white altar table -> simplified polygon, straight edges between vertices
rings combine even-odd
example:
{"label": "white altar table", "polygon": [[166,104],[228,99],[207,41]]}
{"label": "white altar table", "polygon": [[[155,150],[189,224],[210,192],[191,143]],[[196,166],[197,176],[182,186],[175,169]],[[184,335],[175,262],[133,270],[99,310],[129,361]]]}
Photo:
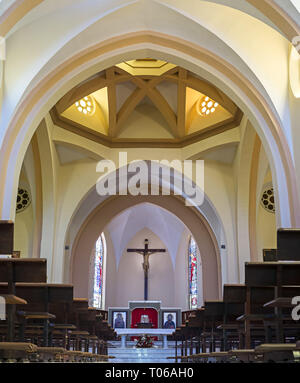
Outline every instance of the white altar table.
{"label": "white altar table", "polygon": [[168,347],[167,342],[167,337],[168,335],[172,335],[175,331],[174,329],[164,329],[160,328],[156,329],[136,328],[138,329],[132,328],[116,328],[115,331],[119,337],[120,335],[121,337],[121,347],[124,348],[126,347],[126,336],[132,336],[139,335],[137,336],[148,335],[157,336],[162,335],[163,337],[163,348],[167,348]]}

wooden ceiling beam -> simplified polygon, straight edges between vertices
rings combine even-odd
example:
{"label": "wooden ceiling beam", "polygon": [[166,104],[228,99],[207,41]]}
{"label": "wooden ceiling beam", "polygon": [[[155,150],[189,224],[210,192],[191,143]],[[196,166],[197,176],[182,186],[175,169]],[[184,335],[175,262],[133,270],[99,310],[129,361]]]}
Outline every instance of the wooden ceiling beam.
{"label": "wooden ceiling beam", "polygon": [[231,99],[218,89],[212,85],[205,81],[196,77],[192,76],[188,74],[187,78],[183,81],[187,87],[189,87],[199,92],[200,92],[209,97],[216,102],[217,102],[225,109],[230,113],[234,115],[237,109],[236,105],[230,100]]}
{"label": "wooden ceiling beam", "polygon": [[124,123],[129,117],[139,103],[146,95],[146,90],[144,89],[137,88],[126,100],[122,106],[117,114],[117,125],[116,134],[118,134],[120,130],[121,127]]}
{"label": "wooden ceiling beam", "polygon": [[57,113],[56,107],[54,107],[49,111],[54,124],[73,133],[110,148],[126,148],[130,147],[139,148],[182,148],[234,128],[240,125],[243,114],[238,108],[234,117],[230,118],[219,123],[189,135],[181,139],[177,138],[159,139],[130,139],[110,138],[85,126],[63,117]]}
{"label": "wooden ceiling beam", "polygon": [[62,113],[71,106],[77,101],[90,94],[107,86],[107,81],[105,76],[101,75],[94,77],[80,85],[70,90],[65,96],[60,99],[56,105],[56,107],[59,113]]}
{"label": "wooden ceiling beam", "polygon": [[176,137],[177,127],[177,120],[176,115],[175,113],[166,100],[157,89],[153,88],[152,88],[148,90],[147,94],[150,99],[156,107],[161,113],[170,127],[174,136]]}
{"label": "wooden ceiling beam", "polygon": [[108,103],[108,135],[111,137],[115,137],[116,133],[117,117],[116,93],[116,88],[114,80],[115,78],[115,71],[114,67],[113,67],[106,70],[107,89]]}
{"label": "wooden ceiling beam", "polygon": [[[160,76],[134,76],[122,69],[115,66],[108,69],[94,76],[76,87],[70,91],[56,104],[56,108],[59,114],[61,114],[74,103],[84,97],[107,86],[108,104],[109,105],[108,118],[109,126],[108,133],[110,137],[117,137],[121,127],[144,97],[148,96],[153,103],[163,116],[175,138],[183,138],[186,133],[186,87],[189,87],[208,96],[218,103],[233,115],[237,112],[237,107],[230,98],[210,83],[195,76],[186,70],[180,67],[174,67]],[[177,116],[166,99],[159,91],[156,86],[165,81],[176,83],[178,87],[177,102]],[[127,81],[132,82],[137,88],[127,99],[119,111],[117,111],[117,102],[116,85]]]}
{"label": "wooden ceiling beam", "polygon": [[175,114],[167,101],[155,87],[164,80],[161,76],[153,76],[152,80],[146,81],[142,78],[136,76],[132,76],[131,81],[138,87],[127,99],[118,113],[117,118],[117,134],[118,134],[122,125],[129,117],[139,103],[146,96],[150,97],[149,98],[161,113],[169,126],[174,137],[177,137],[177,119]]}
{"label": "wooden ceiling beam", "polygon": [[184,68],[179,68],[178,77],[177,99],[177,136],[180,138],[184,137],[186,133],[186,86],[184,82],[182,81],[186,80],[187,76],[187,72]]}

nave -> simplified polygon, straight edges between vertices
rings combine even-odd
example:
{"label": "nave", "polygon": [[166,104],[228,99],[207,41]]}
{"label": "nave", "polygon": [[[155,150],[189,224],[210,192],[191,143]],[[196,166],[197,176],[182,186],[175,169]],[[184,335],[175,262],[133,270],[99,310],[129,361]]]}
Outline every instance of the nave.
{"label": "nave", "polygon": [[139,363],[189,365],[229,364],[265,365],[269,362],[299,364],[300,222],[300,4],[297,0],[0,0],[0,361],[19,365],[71,365],[92,363],[94,367]]}
{"label": "nave", "polygon": [[[182,312],[182,325],[167,327],[167,321],[162,328],[155,328],[146,313],[150,313],[155,302],[146,300],[142,302],[130,302],[138,307],[139,316],[136,324],[127,329],[125,325],[118,325],[115,318],[111,326],[108,322],[109,312],[89,306],[88,299],[73,297],[73,285],[47,283],[46,270],[47,263],[45,259],[11,258],[4,256],[0,258],[0,277],[1,313],[4,317],[0,327],[0,357],[2,362],[70,362],[164,363],[168,361],[198,363],[243,363],[284,362],[295,363],[300,362],[300,327],[297,308],[297,301],[292,298],[300,296],[300,264],[297,251],[300,241],[300,230],[282,229],[277,232],[278,249],[264,249],[264,262],[245,262],[245,284],[225,284],[223,288],[223,300],[205,301],[203,307]],[[0,253],[9,253],[13,247],[13,223],[1,221],[0,226]],[[168,333],[161,342],[154,339]],[[131,335],[133,339],[125,341]],[[148,251],[148,241],[145,247]]]}

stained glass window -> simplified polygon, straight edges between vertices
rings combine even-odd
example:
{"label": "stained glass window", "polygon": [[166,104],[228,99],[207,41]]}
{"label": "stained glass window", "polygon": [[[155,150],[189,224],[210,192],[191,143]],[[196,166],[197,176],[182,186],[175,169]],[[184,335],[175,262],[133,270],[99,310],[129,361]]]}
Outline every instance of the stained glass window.
{"label": "stained glass window", "polygon": [[104,283],[103,276],[103,270],[105,251],[104,240],[104,236],[102,233],[101,235],[98,239],[95,245],[95,250],[94,273],[94,278],[93,301],[93,307],[99,308],[103,308],[103,281]]}
{"label": "stained glass window", "polygon": [[198,265],[197,262],[197,258],[198,248],[196,243],[193,237],[191,237],[189,242],[188,251],[188,258],[189,286],[189,299],[190,309],[194,309],[197,308],[198,302],[197,269]]}

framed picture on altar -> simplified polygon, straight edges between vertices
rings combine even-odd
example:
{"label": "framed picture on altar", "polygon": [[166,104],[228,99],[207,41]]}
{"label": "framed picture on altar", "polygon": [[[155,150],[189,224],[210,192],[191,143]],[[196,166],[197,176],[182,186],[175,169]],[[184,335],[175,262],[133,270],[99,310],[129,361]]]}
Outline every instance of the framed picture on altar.
{"label": "framed picture on altar", "polygon": [[166,329],[176,329],[177,325],[177,311],[163,311],[162,314],[162,327]]}
{"label": "framed picture on altar", "polygon": [[113,328],[127,328],[128,318],[128,312],[126,311],[113,311],[112,314],[112,324]]}

